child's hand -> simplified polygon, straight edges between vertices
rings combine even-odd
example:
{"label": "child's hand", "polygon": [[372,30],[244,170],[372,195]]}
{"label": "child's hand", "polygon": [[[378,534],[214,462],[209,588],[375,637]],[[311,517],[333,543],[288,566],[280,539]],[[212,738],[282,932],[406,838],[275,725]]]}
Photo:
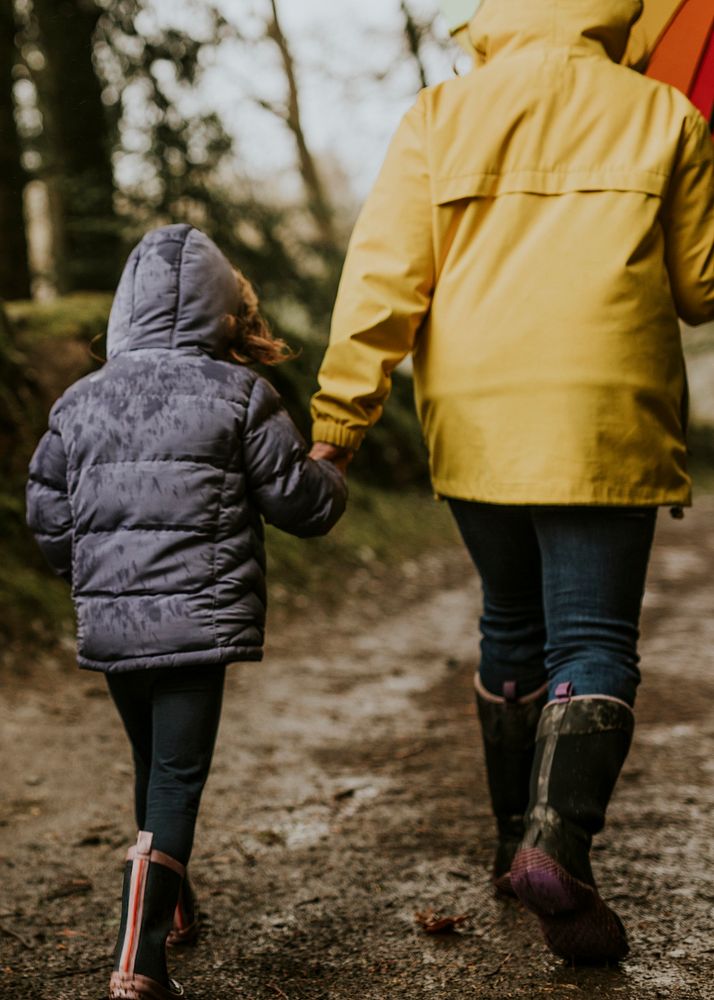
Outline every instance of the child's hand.
{"label": "child's hand", "polygon": [[346,475],[348,466],[354,456],[354,452],[347,449],[323,442],[315,442],[308,456],[315,460],[323,460],[331,462],[343,475]]}

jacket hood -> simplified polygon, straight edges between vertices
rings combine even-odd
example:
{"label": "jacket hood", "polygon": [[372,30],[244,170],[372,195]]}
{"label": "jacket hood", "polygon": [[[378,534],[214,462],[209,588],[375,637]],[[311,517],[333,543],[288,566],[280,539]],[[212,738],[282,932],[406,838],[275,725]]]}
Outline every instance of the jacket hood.
{"label": "jacket hood", "polygon": [[643,0],[484,0],[483,5],[469,24],[469,38],[476,52],[478,62],[482,63],[505,51],[514,51],[533,45],[562,47],[604,52],[615,62],[620,62],[626,50],[631,28],[641,15],[643,8]]}
{"label": "jacket hood", "polygon": [[237,310],[239,303],[239,289],[231,265],[215,244],[202,232],[187,224],[176,224],[150,231],[131,253],[120,281],[110,314],[107,343],[108,357],[139,349],[196,347],[211,353],[220,343],[224,316]]}

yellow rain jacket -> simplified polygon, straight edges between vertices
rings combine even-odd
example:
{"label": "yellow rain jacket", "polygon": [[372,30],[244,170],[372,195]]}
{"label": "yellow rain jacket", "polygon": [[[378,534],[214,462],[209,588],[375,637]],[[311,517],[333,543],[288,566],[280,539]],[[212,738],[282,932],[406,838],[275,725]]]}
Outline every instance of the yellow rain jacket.
{"label": "yellow rain jacket", "polygon": [[355,449],[379,415],[389,391],[391,370],[409,353],[413,353],[416,402],[428,446],[435,490],[441,495],[499,503],[568,504],[687,504],[691,499],[684,438],[685,373],[677,314],[693,325],[714,318],[714,156],[706,122],[682,94],[619,65],[641,0],[486,0],[469,27],[480,64],[466,76],[424,90],[402,122],[353,233],[337,300],[332,333],[313,403],[313,439]]}

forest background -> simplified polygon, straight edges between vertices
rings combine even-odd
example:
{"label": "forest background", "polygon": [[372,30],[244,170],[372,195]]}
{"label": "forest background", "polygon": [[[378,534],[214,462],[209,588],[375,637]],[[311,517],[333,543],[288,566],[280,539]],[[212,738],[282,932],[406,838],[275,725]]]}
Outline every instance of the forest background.
{"label": "forest background", "polygon": [[[34,645],[71,650],[71,611],[67,587],[48,574],[24,525],[24,484],[28,459],[45,426],[49,406],[70,383],[97,365],[89,345],[100,355],[112,293],[128,251],[147,229],[171,222],[187,221],[207,231],[257,286],[274,329],[300,351],[299,359],[270,374],[303,432],[309,433],[307,406],[329,331],[329,318],[350,229],[395,125],[420,88],[450,75],[456,54],[428,0],[342,0],[339,5],[281,0],[0,0],[0,533],[0,665],[16,666]],[[315,587],[329,604],[333,574],[379,574],[385,565],[452,536],[446,513],[429,498],[425,453],[413,410],[411,380],[407,370],[397,376],[385,418],[371,434],[353,467],[351,512],[336,532],[309,550],[286,537],[270,536],[272,601],[305,608]],[[689,337],[695,423],[693,446],[706,477],[712,454],[714,359],[711,331]]]}

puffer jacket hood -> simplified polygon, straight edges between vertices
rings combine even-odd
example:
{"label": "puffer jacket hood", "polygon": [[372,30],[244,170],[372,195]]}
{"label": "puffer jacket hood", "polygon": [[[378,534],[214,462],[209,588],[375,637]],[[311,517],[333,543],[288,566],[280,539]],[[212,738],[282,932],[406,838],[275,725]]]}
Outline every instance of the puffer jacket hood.
{"label": "puffer jacket hood", "polygon": [[525,46],[546,45],[587,50],[603,49],[613,61],[619,62],[625,53],[631,29],[642,13],[644,0],[486,0],[469,25],[469,36],[480,64],[488,61],[504,51],[512,52]]}
{"label": "puffer jacket hood", "polygon": [[219,343],[225,315],[236,312],[239,296],[238,285],[231,265],[215,244],[202,232],[187,224],[174,224],[157,229],[147,234],[130,255],[120,281],[110,315],[107,344],[109,358],[138,349],[196,347],[213,354]]}

